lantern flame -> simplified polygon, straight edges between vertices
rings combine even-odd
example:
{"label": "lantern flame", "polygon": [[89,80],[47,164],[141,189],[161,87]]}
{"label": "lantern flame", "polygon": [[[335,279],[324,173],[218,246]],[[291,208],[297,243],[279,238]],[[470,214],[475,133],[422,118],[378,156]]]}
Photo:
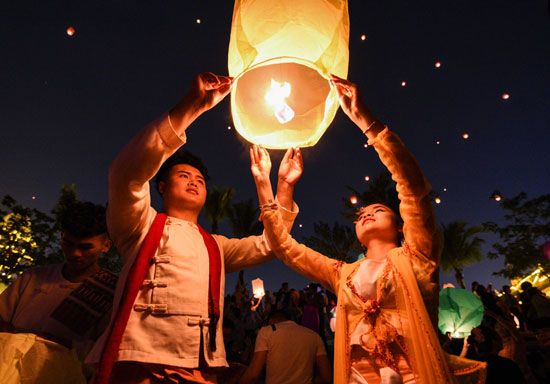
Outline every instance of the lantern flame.
{"label": "lantern flame", "polygon": [[290,96],[291,90],[291,86],[287,81],[282,84],[271,78],[271,87],[265,95],[265,99],[267,103],[271,108],[273,112],[279,123],[284,124],[290,121],[295,117],[295,113],[291,107],[286,104],[285,99]]}

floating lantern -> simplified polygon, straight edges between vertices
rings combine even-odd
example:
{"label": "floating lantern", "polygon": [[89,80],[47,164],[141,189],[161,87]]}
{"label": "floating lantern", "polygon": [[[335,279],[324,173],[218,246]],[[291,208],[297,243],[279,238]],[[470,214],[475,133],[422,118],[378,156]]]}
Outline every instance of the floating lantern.
{"label": "floating lantern", "polygon": [[490,198],[496,200],[494,201],[500,202],[502,199],[502,195],[499,191],[495,191],[491,194]]}
{"label": "floating lantern", "polygon": [[259,278],[252,280],[252,282],[253,296],[258,299],[264,296],[265,296],[264,283],[262,282],[264,281]]}
{"label": "floating lantern", "polygon": [[463,139],[467,140],[469,138],[469,134],[467,133],[463,133],[462,138],[463,136]]}
{"label": "floating lantern", "polygon": [[277,149],[312,146],[316,144],[333,119],[339,106],[337,93],[328,80],[331,73],[343,78],[347,76],[349,56],[349,21],[347,0],[282,0],[278,1],[260,0],[253,1],[235,0],[228,56],[229,75],[234,77],[231,95],[231,110],[235,129],[247,140],[267,148]]}
{"label": "floating lantern", "polygon": [[461,338],[466,337],[470,334],[472,329],[476,327],[481,323],[484,313],[484,307],[480,299],[474,294],[468,290],[456,288],[445,287],[440,292],[439,298],[438,319],[438,328],[444,334],[450,332],[453,338]]}
{"label": "floating lantern", "polygon": [[407,85],[406,81],[402,81],[401,84],[402,87],[405,87]]}
{"label": "floating lantern", "polygon": [[504,100],[508,100],[510,97],[511,96],[507,93],[503,93],[501,96],[502,99]]}
{"label": "floating lantern", "polygon": [[369,176],[365,176],[364,180],[365,178],[365,182],[366,180],[367,182],[371,179],[370,178]]}
{"label": "floating lantern", "polygon": [[435,68],[440,68],[441,66],[441,62],[437,61],[436,63],[435,61]]}
{"label": "floating lantern", "polygon": [[435,197],[434,201],[435,201],[436,204],[440,204],[441,202],[441,198],[439,197]]}
{"label": "floating lantern", "polygon": [[76,31],[74,27],[72,26],[68,26],[66,30],[66,34],[70,37],[73,37],[75,35]]}
{"label": "floating lantern", "polygon": [[357,205],[358,200],[356,196],[351,196],[350,199],[351,204],[355,205],[356,203]]}
{"label": "floating lantern", "polygon": [[438,141],[437,139],[436,144],[439,145],[440,143],[439,139]]}
{"label": "floating lantern", "polygon": [[201,23],[201,19],[197,18],[196,21],[197,24],[200,24]]}
{"label": "floating lantern", "polygon": [[360,37],[361,40],[364,41],[365,41],[367,37],[366,36],[365,34],[362,34]]}

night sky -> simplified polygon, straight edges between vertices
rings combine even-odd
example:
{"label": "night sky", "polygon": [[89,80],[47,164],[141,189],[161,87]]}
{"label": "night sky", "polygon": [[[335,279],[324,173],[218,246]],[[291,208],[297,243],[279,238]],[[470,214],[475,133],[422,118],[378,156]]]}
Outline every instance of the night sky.
{"label": "night sky", "polygon": [[[506,198],[525,190],[531,198],[550,191],[550,15],[547,0],[467,0],[461,1],[349,0],[351,26],[349,79],[359,84],[367,104],[376,115],[398,133],[418,159],[435,192],[440,194],[442,202],[435,207],[439,223],[462,219],[471,225],[501,220],[503,211],[489,195],[499,189]],[[0,141],[0,195],[10,194],[22,204],[49,211],[56,202],[62,184],[75,183],[81,199],[105,204],[107,197],[107,168],[120,149],[141,128],[174,105],[185,92],[194,74],[205,70],[227,75],[227,57],[233,2],[224,0],[182,1],[41,1],[7,0],[0,5],[0,107],[2,122]],[[361,190],[367,187],[365,176],[375,177],[383,169],[373,149],[363,147],[367,140],[340,110],[331,126],[316,146],[304,149],[305,173],[294,196],[302,209],[293,232],[297,238],[311,234],[314,221],[342,222],[342,197],[350,195],[346,185]],[[188,129],[188,149],[202,157],[210,170],[212,185],[236,187],[236,201],[257,197],[249,171],[248,146],[230,126],[229,98],[199,119]],[[307,282],[276,261],[246,272],[245,279],[264,278],[268,289],[277,289],[284,280],[301,289]],[[500,287],[506,281],[490,275],[501,267],[502,261],[485,261],[465,270],[467,284],[474,280]],[[276,171],[282,151],[271,151]],[[228,276],[227,291],[232,291],[237,276]],[[72,25],[76,32],[71,38],[65,31]],[[456,281],[444,275],[441,282]]]}

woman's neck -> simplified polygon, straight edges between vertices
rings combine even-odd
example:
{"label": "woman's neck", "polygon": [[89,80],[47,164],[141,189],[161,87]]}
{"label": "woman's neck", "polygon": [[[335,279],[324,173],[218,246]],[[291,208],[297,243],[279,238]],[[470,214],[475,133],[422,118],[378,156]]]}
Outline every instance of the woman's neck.
{"label": "woman's neck", "polygon": [[389,251],[397,247],[396,243],[380,240],[375,239],[370,241],[366,244],[367,250],[365,254],[365,258],[381,261],[385,260]]}

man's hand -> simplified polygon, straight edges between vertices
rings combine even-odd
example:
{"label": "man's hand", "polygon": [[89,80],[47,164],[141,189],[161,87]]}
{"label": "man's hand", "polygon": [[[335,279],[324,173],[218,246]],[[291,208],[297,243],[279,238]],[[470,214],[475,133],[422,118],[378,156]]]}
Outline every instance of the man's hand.
{"label": "man's hand", "polygon": [[219,103],[230,91],[231,84],[233,79],[230,77],[217,75],[210,72],[207,72],[196,75],[192,82],[189,92],[189,97],[192,98],[196,106],[198,112],[202,113],[210,109]]}
{"label": "man's hand", "polygon": [[229,93],[233,79],[230,77],[216,75],[207,71],[206,73],[201,73],[195,76],[188,92],[169,112],[170,124],[177,134],[181,135],[194,120],[203,113],[216,105]]}
{"label": "man's hand", "polygon": [[303,173],[303,161],[301,153],[299,148],[289,148],[281,161],[278,173],[278,183],[284,182],[292,186],[294,186],[300,178]]}

